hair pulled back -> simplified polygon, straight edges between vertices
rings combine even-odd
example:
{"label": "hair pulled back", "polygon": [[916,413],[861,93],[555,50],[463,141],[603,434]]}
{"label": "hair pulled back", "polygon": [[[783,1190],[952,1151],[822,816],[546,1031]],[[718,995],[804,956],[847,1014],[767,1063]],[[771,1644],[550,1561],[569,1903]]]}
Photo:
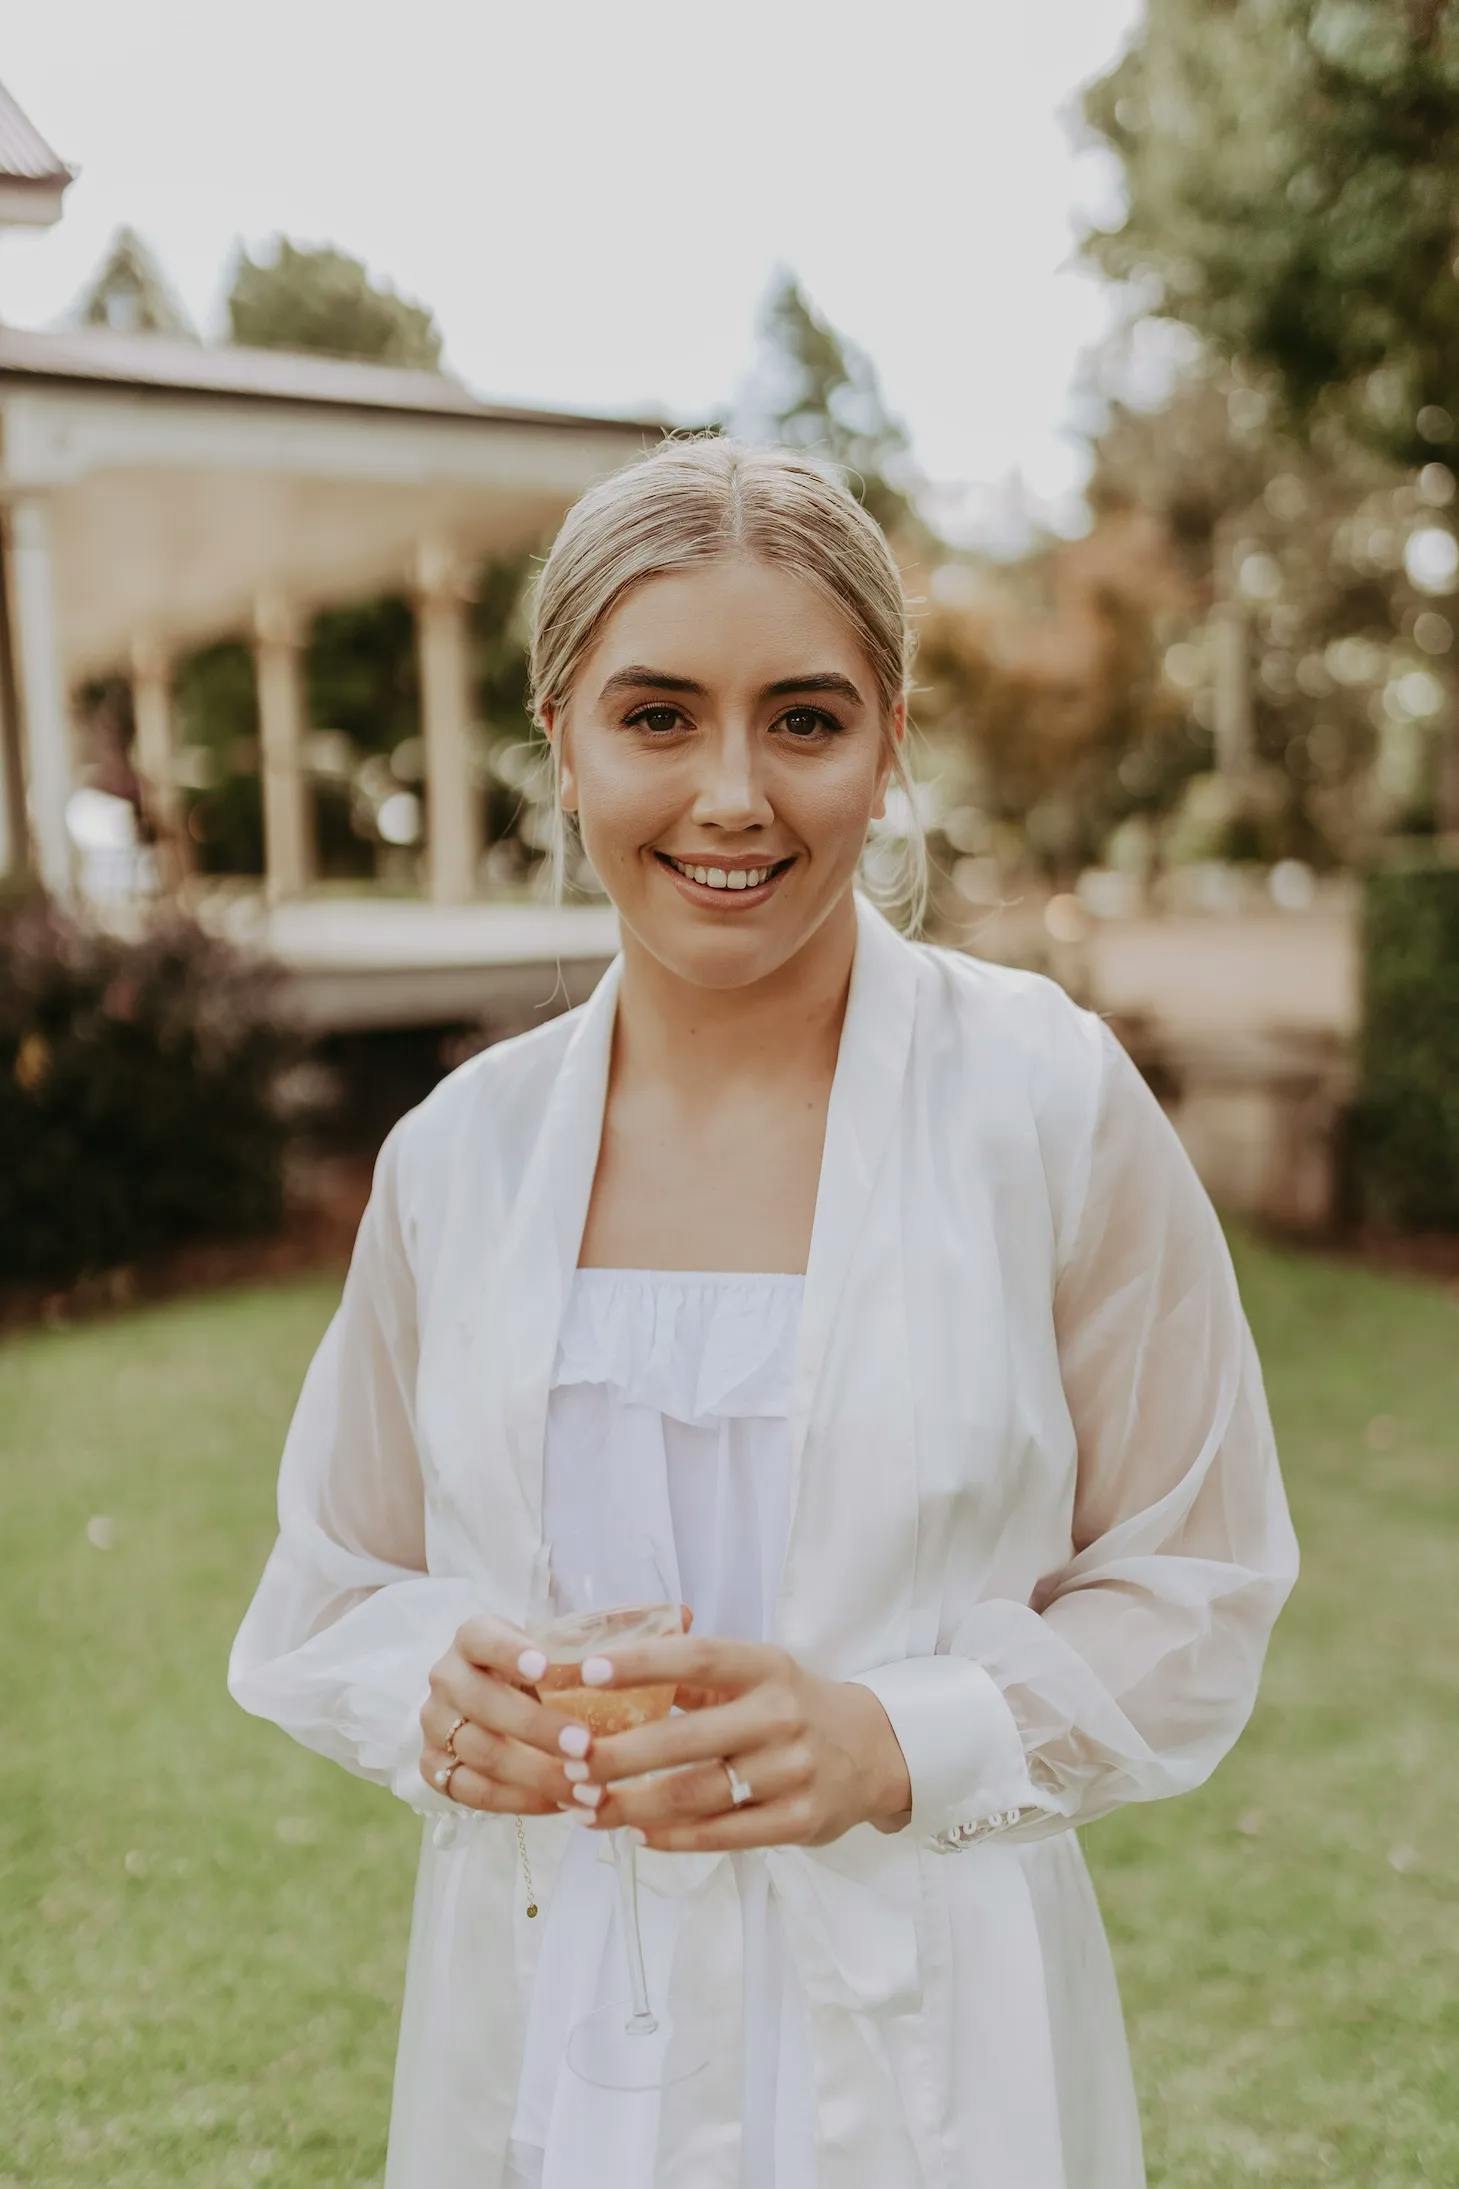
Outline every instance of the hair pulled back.
{"label": "hair pulled back", "polygon": [[[842,469],[826,458],[710,432],[669,435],[657,446],[594,483],[570,509],[530,590],[530,703],[533,722],[540,730],[544,705],[560,712],[608,616],[630,587],[734,553],[789,570],[816,589],[844,617],[871,668],[882,726],[910,819],[901,875],[888,883],[875,873],[861,877],[868,894],[885,909],[903,911],[909,929],[920,929],[928,897],[926,848],[905,755],[891,728],[892,709],[907,693],[915,643],[900,575],[884,533],[847,486]],[[555,742],[549,746],[553,788],[552,892],[560,904],[564,886],[566,831]]]}

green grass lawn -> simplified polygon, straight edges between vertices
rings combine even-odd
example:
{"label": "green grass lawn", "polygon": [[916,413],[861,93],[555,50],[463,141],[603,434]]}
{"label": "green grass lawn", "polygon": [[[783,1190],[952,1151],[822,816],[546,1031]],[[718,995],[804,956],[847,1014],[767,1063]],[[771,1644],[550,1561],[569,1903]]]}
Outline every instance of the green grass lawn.
{"label": "green grass lawn", "polygon": [[[0,1971],[7,2011],[0,2189],[343,2188],[380,2180],[418,1823],[404,1808],[236,1710],[223,1686],[227,1650],[273,1536],[273,1484],[283,1426],[338,1286],[311,1280],[10,1340],[0,1352],[10,1663],[0,1840],[5,1866]],[[1261,1348],[1304,1555],[1304,1576],[1276,1632],[1257,1716],[1213,1781],[1189,1797],[1106,1818],[1084,1835],[1122,1976],[1155,2189],[1230,2189],[1237,2184],[1403,2189],[1459,2183],[1459,1301],[1436,1288],[1238,1242],[1242,1283]]]}

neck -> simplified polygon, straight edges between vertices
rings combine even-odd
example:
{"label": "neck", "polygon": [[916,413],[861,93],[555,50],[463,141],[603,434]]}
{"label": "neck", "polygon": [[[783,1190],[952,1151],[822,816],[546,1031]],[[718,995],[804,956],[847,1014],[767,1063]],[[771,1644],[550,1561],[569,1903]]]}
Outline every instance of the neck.
{"label": "neck", "polygon": [[807,1081],[828,1083],[834,1072],[856,946],[856,909],[849,891],[792,958],[763,979],[732,988],[713,988],[682,978],[663,965],[625,928],[613,1061],[614,1078],[638,1087],[650,1086],[701,1118],[749,1096]]}

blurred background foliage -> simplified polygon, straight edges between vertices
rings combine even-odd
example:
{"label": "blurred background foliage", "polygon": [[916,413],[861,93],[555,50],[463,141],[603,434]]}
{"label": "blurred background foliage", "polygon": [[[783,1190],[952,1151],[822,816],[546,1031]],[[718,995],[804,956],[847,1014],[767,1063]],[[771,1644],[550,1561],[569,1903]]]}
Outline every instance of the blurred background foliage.
{"label": "blurred background foliage", "polygon": [[[1106,871],[1150,905],[1167,877],[1224,867],[1298,878],[1360,876],[1428,846],[1423,871],[1443,869],[1459,839],[1459,699],[1454,658],[1459,555],[1459,257],[1452,184],[1459,167],[1459,26],[1438,0],[1152,0],[1116,65],[1084,90],[1075,124],[1118,176],[1118,213],[1083,232],[1080,253],[1127,301],[1119,332],[1087,355],[1076,406],[1090,461],[1082,537],[1037,530],[1022,551],[1001,556],[950,541],[869,354],[816,311],[789,264],[775,268],[761,307],[754,360],[717,421],[730,431],[830,454],[886,531],[903,572],[916,630],[913,759],[934,874],[933,913],[997,905],[1022,886],[1071,893]],[[309,626],[306,663],[317,874],[326,882],[419,889],[425,820],[413,601],[401,592],[326,609]],[[527,585],[548,540],[476,570],[470,623],[484,890],[535,888],[550,840],[550,777],[527,716]],[[232,266],[226,314],[232,340],[439,372],[442,338],[428,305],[399,295],[343,250],[279,239]],[[253,658],[242,637],[193,651],[176,671],[185,863],[207,876],[259,876],[263,863]],[[123,228],[76,311],[85,320],[196,340],[142,237]],[[1368,898],[1369,997],[1391,992],[1390,967],[1431,962],[1422,882]],[[101,783],[132,792],[130,692],[120,679],[87,690]],[[1388,1148],[1371,1207],[1436,1208],[1392,1186],[1392,1148],[1419,1142],[1371,1130],[1354,1148]],[[1365,1116],[1384,1110],[1373,1043],[1362,1048]],[[568,887],[601,893],[569,831]],[[1406,916],[1418,923],[1411,949],[1393,938]],[[1428,1136],[1425,1163],[1459,1151]],[[1418,971],[1402,991],[1417,1012]]]}
{"label": "blurred background foliage", "polygon": [[[1042,535],[1008,559],[957,546],[941,535],[903,423],[888,410],[871,357],[813,309],[790,266],[776,268],[761,309],[756,359],[719,421],[730,430],[824,452],[851,467],[856,489],[895,544],[921,641],[915,719],[967,834],[1064,887],[1087,864],[1300,858],[1320,869],[1357,865],[1389,838],[1459,830],[1459,702],[1453,667],[1459,327],[1452,179],[1459,161],[1459,30],[1440,0],[1150,0],[1140,31],[1111,71],[1085,88],[1078,124],[1119,173],[1121,216],[1083,234],[1082,255],[1129,297],[1124,329],[1089,357],[1078,406],[1090,454],[1085,536]],[[414,631],[404,595],[331,609],[314,620],[307,653],[320,867],[326,877],[413,876],[421,851]],[[232,340],[439,371],[442,338],[428,305],[399,295],[341,249],[277,239],[270,252],[236,254],[226,305]],[[509,748],[527,743],[524,589],[546,541],[479,572],[474,624],[479,767],[493,882],[522,878],[546,849],[545,776]],[[250,658],[242,642],[199,650],[179,670],[190,850],[202,872],[258,874],[262,859]],[[191,335],[141,237],[123,229],[76,312],[85,319]],[[1180,363],[1157,398],[1131,396],[1132,355],[1154,330]],[[1236,624],[1241,666],[1223,668],[1222,620]],[[1221,733],[1225,715],[1246,720],[1239,751]],[[126,716],[125,692],[98,696]]]}
{"label": "blurred background foliage", "polygon": [[261,1235],[275,1228],[282,1214],[290,1121],[280,1101],[283,1075],[300,1051],[278,1012],[278,975],[181,918],[165,918],[136,940],[99,932],[39,898],[0,908],[0,1142],[6,1153],[0,1169],[0,1272],[9,1283],[57,1285],[147,1260],[189,1239]]}
{"label": "blurred background foliage", "polygon": [[1360,1095],[1351,1120],[1365,1216],[1391,1230],[1459,1229],[1459,865],[1417,860],[1396,862],[1369,872],[1365,886],[1364,1000],[1360,1062]]}

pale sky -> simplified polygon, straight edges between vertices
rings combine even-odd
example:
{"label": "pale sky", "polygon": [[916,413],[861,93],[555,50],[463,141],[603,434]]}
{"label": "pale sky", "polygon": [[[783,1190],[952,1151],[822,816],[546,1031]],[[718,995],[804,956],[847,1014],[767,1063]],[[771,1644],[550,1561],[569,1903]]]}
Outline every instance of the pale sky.
{"label": "pale sky", "polygon": [[1071,396],[1079,357],[1123,314],[1119,298],[1074,261],[1077,214],[1118,216],[1118,178],[1102,152],[1080,145],[1075,94],[1130,42],[1140,0],[1054,0],[1019,8],[978,0],[902,0],[893,8],[756,0],[715,7],[654,0],[63,0],[7,12],[0,79],[78,176],[57,229],[0,236],[0,319],[37,328],[58,322],[124,221],[144,234],[201,333],[220,336],[225,270],[240,240],[256,253],[274,233],[341,246],[437,315],[450,367],[484,398],[697,421],[728,401],[754,358],[756,313],[776,264],[793,267],[814,307],[869,352],[954,535],[1012,545],[1003,513],[1018,478],[1048,522],[1075,531],[1084,466]]}

